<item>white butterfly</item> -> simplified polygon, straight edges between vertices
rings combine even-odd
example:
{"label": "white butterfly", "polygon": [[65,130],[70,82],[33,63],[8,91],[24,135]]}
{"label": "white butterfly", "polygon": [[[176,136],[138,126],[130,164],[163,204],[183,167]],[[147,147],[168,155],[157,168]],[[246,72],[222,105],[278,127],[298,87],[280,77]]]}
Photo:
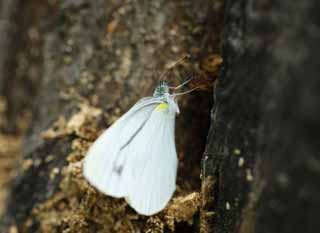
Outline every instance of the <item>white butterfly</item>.
{"label": "white butterfly", "polygon": [[118,198],[124,197],[130,206],[140,214],[145,215],[151,215],[163,210],[171,198],[176,188],[176,180],[178,161],[174,138],[175,120],[176,114],[180,112],[175,99],[176,94],[170,94],[168,85],[163,81],[156,88],[152,97],[143,98],[139,101],[125,114],[119,119],[96,140],[89,150],[85,158],[83,170],[85,178],[96,188],[107,195]]}

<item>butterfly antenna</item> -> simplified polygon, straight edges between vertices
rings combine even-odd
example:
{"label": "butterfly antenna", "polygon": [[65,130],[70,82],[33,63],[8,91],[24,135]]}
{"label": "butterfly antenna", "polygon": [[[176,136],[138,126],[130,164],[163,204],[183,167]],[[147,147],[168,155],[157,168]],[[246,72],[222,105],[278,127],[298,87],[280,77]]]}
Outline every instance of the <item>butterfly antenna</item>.
{"label": "butterfly antenna", "polygon": [[172,64],[171,64],[169,68],[161,74],[160,79],[161,80],[166,81],[167,76],[172,69],[176,66],[180,64],[183,64],[185,60],[190,58],[190,56],[191,55],[187,54],[185,55],[181,58]]}
{"label": "butterfly antenna", "polygon": [[192,92],[198,89],[199,89],[199,87],[195,87],[195,88],[189,90],[181,93],[175,93],[171,95],[173,96],[181,96]]}
{"label": "butterfly antenna", "polygon": [[195,78],[193,77],[185,81],[181,84],[175,87],[168,87],[171,89],[177,90],[184,86],[190,82]]}

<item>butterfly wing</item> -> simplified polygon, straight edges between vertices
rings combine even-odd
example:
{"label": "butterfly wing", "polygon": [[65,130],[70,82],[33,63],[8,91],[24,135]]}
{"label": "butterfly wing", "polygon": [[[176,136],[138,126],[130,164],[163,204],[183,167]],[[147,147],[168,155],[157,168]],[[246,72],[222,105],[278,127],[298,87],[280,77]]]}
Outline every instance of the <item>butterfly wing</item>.
{"label": "butterfly wing", "polygon": [[129,194],[126,198],[129,204],[139,213],[145,215],[151,215],[156,213],[163,209],[171,198],[176,188],[176,180],[177,166],[178,162],[174,138],[175,113],[163,108],[159,105],[153,112],[141,131],[137,135],[126,147],[121,150],[121,154],[131,154],[127,158],[124,171],[124,183],[129,189]]}
{"label": "butterfly wing", "polygon": [[122,147],[129,143],[140,130],[147,121],[157,104],[162,102],[157,98],[149,97],[151,98],[145,98],[136,103],[129,111],[120,118],[99,137],[90,148],[84,160],[83,171],[85,177],[89,182],[92,185],[105,194],[115,197],[122,197],[127,195],[127,187],[120,181],[122,178],[122,170],[125,160],[124,156],[120,156],[120,151]]}

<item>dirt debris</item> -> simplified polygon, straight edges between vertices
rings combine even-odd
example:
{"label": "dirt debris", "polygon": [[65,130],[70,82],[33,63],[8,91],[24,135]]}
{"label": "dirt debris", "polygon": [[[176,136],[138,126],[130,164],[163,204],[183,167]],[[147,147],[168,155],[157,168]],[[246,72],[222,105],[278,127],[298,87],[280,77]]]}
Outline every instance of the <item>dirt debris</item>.
{"label": "dirt debris", "polygon": [[53,127],[45,131],[42,135],[46,140],[53,140],[72,135],[74,138],[71,144],[71,152],[67,157],[68,164],[60,171],[56,169],[51,170],[52,176],[56,176],[61,172],[62,179],[60,183],[60,190],[51,198],[36,207],[32,212],[33,216],[40,224],[41,232],[47,233],[56,232],[89,232],[93,225],[97,232],[136,232],[144,223],[145,232],[151,233],[162,232],[166,229],[174,232],[176,223],[183,222],[192,225],[194,216],[198,213],[201,203],[200,194],[197,192],[187,194],[179,189],[165,210],[156,215],[149,217],[137,215],[127,204],[124,199],[115,199],[104,195],[91,186],[84,178],[82,174],[82,167],[83,159],[88,149],[94,140],[101,132],[98,126],[91,122],[96,122],[102,113],[101,110],[86,104],[79,104],[79,111],[73,115],[67,120],[63,118],[58,119],[53,125]]}

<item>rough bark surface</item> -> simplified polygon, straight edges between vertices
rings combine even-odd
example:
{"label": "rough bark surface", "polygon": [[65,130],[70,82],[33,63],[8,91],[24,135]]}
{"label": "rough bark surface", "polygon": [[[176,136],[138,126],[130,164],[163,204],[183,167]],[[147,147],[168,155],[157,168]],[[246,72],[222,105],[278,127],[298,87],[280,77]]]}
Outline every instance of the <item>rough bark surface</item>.
{"label": "rough bark surface", "polygon": [[[21,42],[17,36],[19,30],[17,15],[21,7],[18,1],[12,0],[14,1],[2,1],[0,4],[0,35],[1,33],[0,42],[0,76],[1,74],[0,83],[0,90],[1,96],[13,95],[7,90],[11,89],[9,87],[14,84],[15,79],[14,75],[16,62],[17,45]],[[11,109],[6,112],[12,116]],[[2,132],[4,130],[3,124],[1,125]],[[6,129],[13,128],[11,127],[6,127]],[[7,125],[10,121],[6,121]],[[9,100],[14,99],[13,97]]]}
{"label": "rough bark surface", "polygon": [[[315,0],[307,1],[264,1],[226,0],[223,6],[221,1],[110,1],[68,0],[61,3],[50,1],[44,12],[48,17],[36,26],[40,40],[35,32],[30,43],[37,41],[41,51],[43,62],[38,62],[42,75],[29,129],[22,148],[23,159],[16,179],[12,187],[2,225],[2,232],[70,232],[188,232],[215,233],[314,232],[320,227],[317,219],[320,202],[319,178],[320,174],[319,147],[320,90],[318,44],[320,33],[319,2]],[[123,200],[117,200],[104,196],[88,185],[81,175],[82,160],[89,146],[99,134],[141,97],[151,94],[157,80],[154,70],[162,70],[173,61],[179,59],[185,51],[193,56],[192,63],[201,65],[201,60],[219,51],[221,26],[224,25],[221,41],[224,64],[213,93],[199,92],[183,98],[179,102],[182,114],[177,119],[177,142],[179,154],[179,165],[178,188],[174,198],[163,212],[151,217],[138,216]],[[10,95],[5,95],[7,99],[16,99]],[[4,61],[0,59],[0,70]],[[178,77],[175,72],[170,78]],[[7,82],[3,77],[0,84]],[[28,4],[21,9],[28,9]]]}
{"label": "rough bark surface", "polygon": [[261,170],[261,180],[265,185],[258,202],[256,225],[256,232],[262,233],[267,232],[281,232],[285,233],[294,232],[317,232],[320,227],[319,221],[317,217],[320,206],[320,187],[318,182],[320,175],[320,148],[319,139],[320,99],[319,58],[320,18],[319,12],[320,6],[319,1],[305,1],[301,2],[285,1],[278,2],[272,1],[267,4],[262,1],[258,1],[250,7],[259,16],[254,22],[253,29],[259,33],[260,38],[259,42],[265,46],[266,55],[260,57],[264,70],[261,76],[268,80],[262,104],[263,113],[262,117],[263,127],[261,131],[261,162],[258,166]]}
{"label": "rough bark surface", "polygon": [[[203,176],[214,182],[211,192],[212,199],[211,204],[207,207],[212,213],[212,218],[208,224],[206,232],[238,232],[243,216],[249,193],[254,181],[253,175],[253,171],[256,158],[258,152],[257,147],[257,141],[260,113],[261,102],[260,101],[265,81],[263,77],[259,78],[259,72],[261,72],[261,67],[251,65],[255,60],[256,53],[264,52],[258,49],[251,51],[248,47],[246,1],[226,1],[225,5],[224,30],[222,39],[223,49],[224,66],[214,93],[215,97],[215,104],[211,114],[212,120],[211,127],[209,133],[207,145],[203,160]],[[246,221],[249,216],[245,216]]]}
{"label": "rough bark surface", "polygon": [[[32,114],[32,121],[22,147],[22,161],[8,200],[2,228],[4,232],[17,229],[21,232],[129,232],[141,230],[148,232],[160,232],[165,229],[177,232],[194,232],[197,228],[197,217],[200,206],[200,162],[204,147],[210,119],[209,114],[212,102],[212,92],[195,93],[180,100],[181,116],[177,121],[177,143],[180,161],[179,166],[178,188],[175,197],[164,212],[149,218],[139,216],[127,206],[124,200],[118,200],[104,196],[88,185],[81,173],[82,160],[89,146],[98,135],[140,98],[151,94],[157,82],[158,73],[153,70],[162,70],[186,53],[191,54],[194,65],[219,50],[219,35],[221,24],[222,3],[218,1],[185,2],[181,1],[129,1],[125,2],[111,1],[68,0],[61,2],[49,1],[47,16],[40,19],[41,23],[33,32],[38,32],[41,38],[41,52],[43,60],[38,94],[34,101],[34,110]],[[168,77],[173,80],[177,76],[173,74]]]}
{"label": "rough bark surface", "polygon": [[320,225],[317,219],[319,204],[319,144],[319,109],[320,93],[318,44],[320,20],[318,12],[320,6],[318,1],[299,2],[287,1],[230,1],[225,3],[225,26],[222,41],[225,66],[219,80],[219,84],[215,92],[216,100],[212,115],[212,123],[204,161],[205,175],[215,182],[212,191],[213,198],[211,207],[213,219],[210,232],[316,232]]}

